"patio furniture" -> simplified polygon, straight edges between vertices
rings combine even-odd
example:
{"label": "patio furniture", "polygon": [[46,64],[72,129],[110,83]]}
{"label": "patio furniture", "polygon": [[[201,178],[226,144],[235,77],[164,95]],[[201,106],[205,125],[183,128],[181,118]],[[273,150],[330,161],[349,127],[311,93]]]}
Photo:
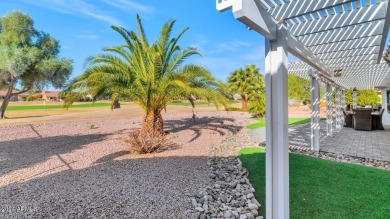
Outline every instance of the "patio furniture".
{"label": "patio furniture", "polygon": [[374,112],[371,114],[372,118],[373,128],[375,130],[384,130],[383,124],[382,123],[382,119],[384,111],[384,109],[380,109],[380,111],[378,112]]}
{"label": "patio furniture", "polygon": [[343,109],[342,109],[344,116],[344,127],[353,127],[353,115],[352,113],[348,113]]}
{"label": "patio furniture", "polygon": [[364,108],[362,109],[356,109],[354,114],[353,117],[354,129],[357,130],[362,130],[371,131],[372,129],[372,120],[371,116],[372,110],[371,108]]}

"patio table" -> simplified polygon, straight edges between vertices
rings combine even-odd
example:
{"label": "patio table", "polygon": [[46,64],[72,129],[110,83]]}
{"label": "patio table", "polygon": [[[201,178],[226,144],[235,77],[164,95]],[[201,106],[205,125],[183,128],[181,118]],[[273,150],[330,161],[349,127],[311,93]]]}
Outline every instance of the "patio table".
{"label": "patio table", "polygon": [[[380,111],[374,111],[371,113],[372,125],[372,130],[384,130],[384,128],[382,122],[380,118]],[[345,112],[349,115],[354,115],[354,112],[353,112],[347,111],[349,112]],[[352,125],[353,127],[353,124]]]}

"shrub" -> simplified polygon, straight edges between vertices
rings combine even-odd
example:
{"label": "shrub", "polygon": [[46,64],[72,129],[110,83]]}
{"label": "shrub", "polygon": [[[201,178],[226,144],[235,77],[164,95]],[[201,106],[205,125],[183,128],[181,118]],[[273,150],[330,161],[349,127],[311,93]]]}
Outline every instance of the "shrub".
{"label": "shrub", "polygon": [[226,107],[225,110],[228,111],[242,111],[241,108],[237,107]]}
{"label": "shrub", "polygon": [[94,124],[91,124],[91,123],[87,125],[89,129],[94,129],[95,128]]}
{"label": "shrub", "polygon": [[129,137],[128,139],[125,139],[125,142],[129,144],[130,150],[133,154],[144,154],[163,151],[162,150],[167,146],[169,140],[168,140],[167,136],[163,135],[156,131],[149,134],[142,134],[141,136],[140,130],[138,130],[130,132]]}
{"label": "shrub", "polygon": [[35,96],[31,95],[30,95],[26,97],[26,101],[35,101],[37,98]]}
{"label": "shrub", "polygon": [[260,99],[250,102],[248,109],[248,112],[253,114],[257,117],[259,118],[264,116],[265,114],[266,108],[264,98],[260,98]]}

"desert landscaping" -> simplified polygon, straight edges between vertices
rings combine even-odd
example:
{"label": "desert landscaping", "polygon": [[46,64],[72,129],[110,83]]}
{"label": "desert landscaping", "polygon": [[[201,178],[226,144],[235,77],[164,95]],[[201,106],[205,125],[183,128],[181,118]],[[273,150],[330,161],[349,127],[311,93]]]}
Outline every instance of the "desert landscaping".
{"label": "desert landscaping", "polygon": [[345,219],[390,219],[390,45],[385,47],[390,38],[390,0],[363,1],[249,0],[186,1],[88,0],[46,1],[0,0],[0,219],[92,218],[169,219]]}

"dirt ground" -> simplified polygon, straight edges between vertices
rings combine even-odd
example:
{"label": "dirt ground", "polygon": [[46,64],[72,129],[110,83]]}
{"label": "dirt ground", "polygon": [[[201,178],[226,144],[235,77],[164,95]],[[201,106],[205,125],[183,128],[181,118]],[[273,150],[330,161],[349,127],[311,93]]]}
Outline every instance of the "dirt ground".
{"label": "dirt ground", "polygon": [[[121,109],[112,110],[108,107],[99,107],[77,108],[64,109],[34,110],[15,110],[6,112],[7,119],[0,120],[0,126],[20,125],[37,124],[60,123],[65,121],[69,122],[80,121],[91,122],[102,119],[128,119],[132,117],[139,117],[143,115],[142,109],[133,103],[126,103],[121,105]],[[172,115],[186,113],[191,117],[193,110],[191,106],[168,106],[166,110],[161,114],[166,115]],[[217,112],[218,110],[212,105],[200,105],[195,107],[194,111],[195,113],[206,112]],[[14,104],[20,104],[19,102]]]}
{"label": "dirt ground", "polygon": [[[121,105],[121,109],[112,110],[108,107],[96,107],[80,108],[63,109],[35,110],[15,110],[6,112],[7,119],[0,120],[0,126],[26,125],[31,124],[44,124],[79,121],[92,122],[102,119],[128,119],[132,117],[138,117],[143,115],[142,109],[133,103],[125,103]],[[310,117],[310,111],[307,106],[301,106],[299,107],[293,106],[289,108],[289,117],[302,118],[306,118]],[[162,115],[172,115],[184,113],[192,116],[193,110],[191,106],[168,106],[165,113],[165,110]],[[194,110],[195,114],[202,112],[216,112],[218,111],[213,105],[197,105]],[[16,106],[25,105],[42,105],[42,102],[12,102],[10,105]],[[63,103],[55,102],[47,102],[46,105],[57,105]],[[323,118],[326,114],[325,109],[321,109],[321,115]],[[232,107],[240,107],[240,103],[232,105]],[[218,110],[223,111],[223,108]]]}
{"label": "dirt ground", "polygon": [[[204,112],[199,111],[213,109],[209,107],[198,107],[196,123],[191,121],[192,111],[190,107],[168,107],[167,112],[163,114],[165,128],[171,140],[169,147],[161,153],[146,155],[133,155],[129,153],[128,145],[124,144],[123,138],[132,130],[141,128],[141,108],[127,107],[115,111],[105,110],[82,114],[73,114],[49,116],[30,120],[38,123],[40,119],[51,119],[52,124],[36,124],[0,127],[0,206],[4,206],[5,211],[0,212],[0,218],[146,218],[183,218],[182,213],[191,206],[189,197],[206,186],[209,173],[207,162],[211,147],[221,141],[231,128],[237,129],[245,125],[244,120],[250,117],[247,113],[237,112]],[[95,128],[90,130],[82,120],[93,121]],[[13,207],[22,207],[25,211],[14,211]]]}

